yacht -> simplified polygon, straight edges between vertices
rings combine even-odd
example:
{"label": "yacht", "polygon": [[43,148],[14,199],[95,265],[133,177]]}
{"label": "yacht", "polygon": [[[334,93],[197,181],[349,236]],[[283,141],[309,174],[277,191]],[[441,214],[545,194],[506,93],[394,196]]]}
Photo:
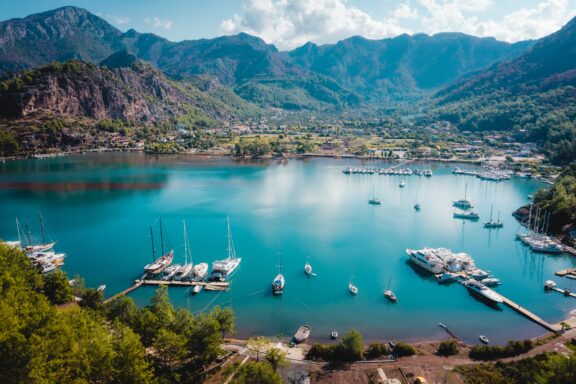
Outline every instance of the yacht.
{"label": "yacht", "polygon": [[396,296],[390,288],[391,282],[391,276],[390,276],[387,290],[384,291],[384,296],[390,301],[395,303],[396,301],[397,303],[397,298]]}
{"label": "yacht", "polygon": [[237,257],[235,251],[231,233],[229,218],[227,218],[227,227],[228,231],[227,235],[228,241],[228,256],[226,259],[214,261],[212,264],[212,271],[210,276],[210,280],[215,281],[224,281],[232,275],[239,266],[242,258]]}
{"label": "yacht", "polygon": [[451,272],[445,272],[445,273],[437,275],[437,279],[440,284],[444,284],[453,282],[457,280],[459,275]]}
{"label": "yacht", "polygon": [[372,205],[381,205],[381,203],[380,199],[376,198],[374,192],[374,187],[373,185],[373,190],[372,197],[373,198],[369,199],[369,204]]}
{"label": "yacht", "polygon": [[502,228],[503,226],[503,222],[500,221],[499,215],[498,214],[498,218],[495,222],[492,217],[493,213],[493,207],[492,205],[490,215],[490,219],[488,222],[484,223],[484,227],[486,228],[493,229]]}
{"label": "yacht", "polygon": [[474,211],[463,211],[459,212],[454,212],[453,217],[459,219],[471,220],[475,221],[479,219],[480,217],[478,213]]}
{"label": "yacht", "polygon": [[481,280],[482,284],[483,284],[489,287],[492,286],[497,286],[501,284],[500,280],[496,278],[492,277],[488,277]]}
{"label": "yacht", "polygon": [[417,202],[414,206],[415,211],[420,212],[421,210],[421,205],[418,203]]}
{"label": "yacht", "polygon": [[107,285],[103,284],[101,285],[97,288],[98,293],[99,292],[104,292],[105,288],[106,290],[106,286]]}
{"label": "yacht", "polygon": [[489,344],[489,340],[486,336],[482,335],[481,336],[480,334],[479,339],[482,343],[487,345]]}
{"label": "yacht", "polygon": [[353,277],[354,276],[352,276],[349,282],[348,288],[349,292],[353,295],[357,295],[358,293],[358,288],[354,285],[352,281]]}
{"label": "yacht", "polygon": [[172,250],[164,254],[164,248],[163,231],[162,222],[160,218],[159,223],[161,243],[162,256],[156,260],[156,252],[154,244],[154,236],[153,225],[150,226],[151,241],[152,247],[152,256],[154,261],[144,267],[144,270],[147,275],[157,275],[161,273],[168,267],[172,264],[174,256],[174,251]]}
{"label": "yacht", "polygon": [[465,191],[465,195],[464,199],[456,200],[458,201],[453,201],[453,206],[458,208],[465,209],[469,209],[473,208],[473,203],[469,200],[467,198],[467,184],[466,182]]}
{"label": "yacht", "polygon": [[188,241],[186,226],[185,220],[183,220],[184,245],[184,257],[185,261],[184,265],[180,266],[173,276],[173,280],[179,281],[188,279],[191,275],[193,271],[193,267],[192,258],[190,253],[190,249]]}
{"label": "yacht", "polygon": [[192,289],[192,294],[197,294],[201,292],[203,290],[204,286],[202,285],[194,285]]}
{"label": "yacht", "polygon": [[464,285],[471,293],[475,294],[480,297],[494,303],[501,303],[504,301],[502,296],[497,293],[480,282],[473,279],[470,279],[466,281],[465,280]]}
{"label": "yacht", "polygon": [[408,254],[411,261],[418,266],[433,274],[438,274],[444,272],[444,264],[442,260],[438,257],[432,249],[427,248],[420,250],[416,250],[406,249],[406,253]]}
{"label": "yacht", "polygon": [[489,273],[481,269],[477,268],[467,271],[467,272],[469,276],[473,278],[478,280],[487,278],[491,275]]}
{"label": "yacht", "polygon": [[311,327],[308,325],[302,325],[297,331],[294,336],[293,338],[293,342],[297,344],[301,343],[308,339],[309,335],[310,337]]}
{"label": "yacht", "polygon": [[[24,253],[28,255],[38,252],[44,252],[48,251],[52,249],[56,243],[55,241],[50,242],[46,242],[45,235],[45,230],[43,218],[41,214],[39,214],[39,222],[40,224],[42,243],[33,245],[31,242],[31,236],[30,230],[27,223],[26,226],[27,242],[27,246],[23,248]],[[20,229],[19,225],[17,220],[18,231]]]}
{"label": "yacht", "polygon": [[49,251],[47,252],[39,252],[31,254],[29,257],[32,262],[37,263],[42,262],[40,261],[51,263],[57,267],[64,264],[65,253],[56,253],[53,251]]}
{"label": "yacht", "polygon": [[56,266],[53,264],[49,262],[42,261],[38,264],[37,264],[41,274],[43,274],[51,272],[55,270],[56,270]]}
{"label": "yacht", "polygon": [[174,264],[167,267],[164,271],[164,275],[162,276],[162,280],[164,281],[168,281],[173,279],[176,274],[180,269],[182,266],[178,264]]}
{"label": "yacht", "polygon": [[401,188],[404,188],[406,186],[406,182],[403,180],[401,180],[399,184],[400,189]]}
{"label": "yacht", "polygon": [[280,241],[278,241],[278,249],[277,253],[278,259],[278,273],[276,277],[274,279],[272,283],[272,290],[274,295],[280,295],[283,293],[283,289],[285,284],[285,279],[282,273],[281,255],[280,250]]}
{"label": "yacht", "polygon": [[529,246],[534,252],[547,253],[559,254],[564,252],[562,246],[553,241],[549,240],[543,240],[539,241],[538,240],[530,242]]}
{"label": "yacht", "polygon": [[544,285],[545,290],[551,290],[557,287],[556,283],[552,280],[547,280],[545,283],[545,287]]}
{"label": "yacht", "polygon": [[202,279],[206,278],[208,270],[208,264],[206,263],[200,263],[193,266],[193,274],[196,279]]}

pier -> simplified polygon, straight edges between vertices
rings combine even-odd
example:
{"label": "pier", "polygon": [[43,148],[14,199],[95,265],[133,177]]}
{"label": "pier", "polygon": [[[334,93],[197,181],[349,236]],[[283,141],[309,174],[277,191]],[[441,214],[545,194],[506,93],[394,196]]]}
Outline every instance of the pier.
{"label": "pier", "polygon": [[567,297],[571,297],[576,298],[576,294],[569,291],[567,295],[566,292],[564,289],[556,288],[558,287],[554,287],[549,289],[552,291],[555,291],[561,293],[565,296]]}
{"label": "pier", "polygon": [[572,276],[576,277],[576,268],[567,268],[569,269],[565,269],[555,272],[555,275],[562,277],[565,277],[569,275],[574,275]]}
{"label": "pier", "polygon": [[509,299],[501,295],[503,299],[505,304],[514,310],[535,323],[541,326],[547,330],[555,333],[561,330],[558,327],[547,322],[532,312]]}
{"label": "pier", "polygon": [[155,280],[137,279],[133,285],[126,289],[110,297],[103,302],[108,303],[128,294],[134,291],[144,285],[155,286],[163,285],[179,287],[184,287],[203,286],[205,290],[212,291],[223,291],[229,288],[230,282],[206,282],[186,281],[164,280]]}

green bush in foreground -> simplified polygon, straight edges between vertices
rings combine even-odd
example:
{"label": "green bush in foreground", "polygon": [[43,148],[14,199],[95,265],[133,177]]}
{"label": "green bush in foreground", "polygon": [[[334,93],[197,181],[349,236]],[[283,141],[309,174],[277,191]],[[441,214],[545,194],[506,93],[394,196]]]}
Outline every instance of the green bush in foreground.
{"label": "green bush in foreground", "polygon": [[307,358],[313,360],[320,360],[338,362],[350,362],[362,360],[364,355],[364,347],[361,334],[356,330],[352,330],[347,332],[339,343],[335,345],[331,345],[313,344],[307,355]]}
{"label": "green bush in foreground", "polygon": [[282,384],[283,382],[280,376],[271,366],[271,365],[265,362],[252,362],[246,364],[239,368],[234,377],[233,384]]}
{"label": "green bush in foreground", "polygon": [[509,341],[506,346],[494,346],[478,345],[471,348],[469,355],[471,359],[478,360],[493,360],[516,356],[530,351],[533,347],[532,340],[525,340],[523,341]]}
{"label": "green bush in foreground", "polygon": [[382,343],[371,343],[365,353],[365,357],[369,360],[376,359],[382,356],[386,356],[390,354],[390,350],[386,344]]}
{"label": "green bush in foreground", "polygon": [[444,356],[446,357],[456,355],[460,352],[457,342],[454,340],[448,340],[440,343],[436,353],[439,356]]}
{"label": "green bush in foreground", "polygon": [[397,342],[393,348],[393,352],[396,357],[406,357],[415,355],[416,353],[415,349],[410,345],[402,342]]}

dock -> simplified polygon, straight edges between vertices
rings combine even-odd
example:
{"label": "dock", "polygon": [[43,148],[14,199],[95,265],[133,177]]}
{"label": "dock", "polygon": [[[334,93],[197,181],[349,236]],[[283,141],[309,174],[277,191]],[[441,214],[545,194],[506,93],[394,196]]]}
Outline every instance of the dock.
{"label": "dock", "polygon": [[564,289],[556,288],[558,287],[554,287],[549,289],[552,291],[555,291],[561,293],[565,296],[568,297],[568,296],[571,297],[576,298],[576,294],[571,292],[570,292],[567,294],[566,294]]}
{"label": "dock", "polygon": [[535,323],[541,326],[547,330],[555,333],[561,330],[558,327],[547,322],[538,316],[527,309],[523,307],[509,299],[501,295],[503,299],[505,304],[514,310]]}
{"label": "dock", "polygon": [[110,297],[104,301],[105,304],[115,300],[132,292],[144,285],[155,286],[166,285],[168,286],[183,287],[204,286],[204,289],[210,291],[223,291],[229,288],[230,282],[208,282],[186,281],[164,280],[155,280],[137,279],[133,285],[126,289]]}
{"label": "dock", "polygon": [[555,272],[555,275],[562,277],[566,277],[568,275],[572,275],[576,276],[576,268],[569,268],[565,269]]}

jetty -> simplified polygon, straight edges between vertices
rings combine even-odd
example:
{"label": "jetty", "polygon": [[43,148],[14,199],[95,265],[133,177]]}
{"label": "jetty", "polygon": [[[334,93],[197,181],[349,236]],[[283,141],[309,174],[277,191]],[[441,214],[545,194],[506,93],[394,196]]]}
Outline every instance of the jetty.
{"label": "jetty", "polygon": [[571,297],[576,298],[576,294],[572,292],[568,291],[568,293],[566,290],[555,287],[553,287],[548,290],[553,291],[555,291],[561,293],[565,296],[567,297]]}
{"label": "jetty", "polygon": [[215,282],[193,281],[158,280],[139,279],[134,282],[133,285],[122,291],[112,296],[103,302],[106,303],[113,301],[134,291],[144,285],[153,286],[157,286],[164,285],[178,287],[183,287],[204,286],[204,289],[210,291],[223,291],[228,289],[230,282]]}
{"label": "jetty", "polygon": [[547,322],[532,312],[509,299],[501,295],[505,304],[520,314],[537,324],[541,326],[547,330],[555,333],[561,331],[558,327]]}
{"label": "jetty", "polygon": [[565,269],[555,272],[555,275],[562,277],[572,276],[576,277],[576,268],[569,268]]}

